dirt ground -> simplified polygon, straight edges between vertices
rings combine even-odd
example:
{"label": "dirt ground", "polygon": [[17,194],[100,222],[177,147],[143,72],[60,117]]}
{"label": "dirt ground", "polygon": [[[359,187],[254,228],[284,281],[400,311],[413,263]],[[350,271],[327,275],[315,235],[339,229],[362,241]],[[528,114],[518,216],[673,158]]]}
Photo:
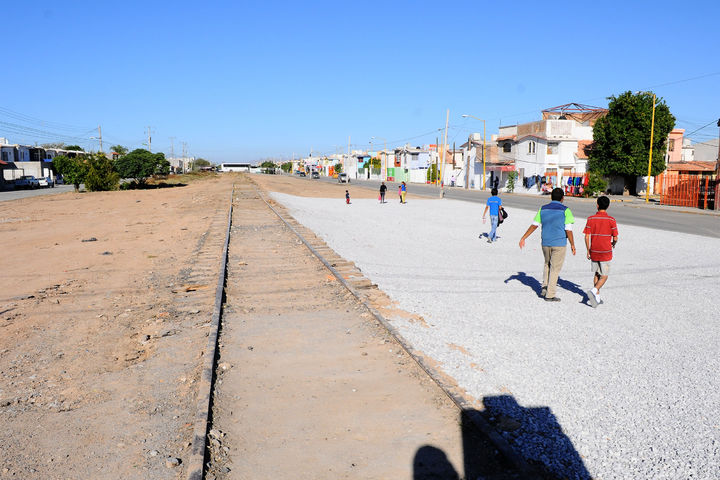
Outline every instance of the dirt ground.
{"label": "dirt ground", "polygon": [[[44,479],[107,478],[182,478],[182,459],[189,449],[201,352],[206,346],[205,324],[209,322],[233,179],[220,177],[180,187],[154,190],[67,194],[0,202],[0,241],[4,246],[0,300],[0,458],[0,478]],[[167,457],[180,459],[180,466],[166,466]]]}
{"label": "dirt ground", "polygon": [[[238,175],[211,176],[174,189],[70,194],[0,202],[0,239],[5,247],[3,270],[4,287],[0,295],[0,458],[0,478],[51,479],[185,478],[197,399],[197,387],[211,314],[231,192],[237,183],[234,235],[230,253],[227,309],[220,338],[221,360],[216,393],[215,422],[228,432],[210,441],[214,457],[210,478],[455,478],[450,469],[433,471],[434,465],[455,465],[461,477],[463,464],[494,478],[505,478],[506,469],[486,440],[465,433],[455,408],[357,303],[255,197],[247,180]],[[343,199],[347,188],[353,198],[373,198],[377,195],[369,189],[282,176],[251,176],[264,189],[294,194]]]}

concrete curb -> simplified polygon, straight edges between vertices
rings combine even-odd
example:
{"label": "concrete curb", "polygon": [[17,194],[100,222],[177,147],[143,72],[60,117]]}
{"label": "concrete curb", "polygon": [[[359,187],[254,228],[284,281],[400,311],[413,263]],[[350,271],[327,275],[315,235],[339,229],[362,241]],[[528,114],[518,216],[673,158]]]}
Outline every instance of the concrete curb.
{"label": "concrete curb", "polygon": [[191,455],[187,463],[187,480],[202,480],[204,471],[204,464],[207,441],[207,432],[210,413],[212,389],[217,350],[220,321],[222,314],[225,283],[227,272],[227,262],[233,210],[234,186],[232,188],[227,228],[215,298],[215,303],[211,321],[211,330],[209,334],[198,390],[198,403],[193,434]]}

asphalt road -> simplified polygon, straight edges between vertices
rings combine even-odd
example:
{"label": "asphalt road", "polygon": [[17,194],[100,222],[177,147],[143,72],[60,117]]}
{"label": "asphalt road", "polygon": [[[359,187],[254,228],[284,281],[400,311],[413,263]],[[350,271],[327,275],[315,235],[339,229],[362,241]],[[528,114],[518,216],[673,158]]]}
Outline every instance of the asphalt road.
{"label": "asphalt road", "polygon": [[3,191],[0,192],[0,201],[12,200],[43,195],[59,194],[75,190],[74,189],[73,185],[57,185],[53,188],[41,188],[33,190],[25,190]]}
{"label": "asphalt road", "polygon": [[[688,207],[675,207],[663,206],[656,203],[646,203],[633,197],[611,196],[612,203],[607,213],[615,217],[620,225],[631,225],[663,230],[701,235],[709,237],[720,238],[720,212],[695,209]],[[535,210],[551,200],[548,195],[505,194],[501,193],[503,204],[514,219],[512,208]],[[459,187],[445,187],[445,198],[447,198],[484,204],[489,195],[489,191],[466,190]],[[586,217],[596,212],[596,204],[594,199],[567,197],[564,202],[572,211],[575,216]],[[439,198],[439,188],[432,185],[408,184],[408,193],[429,198]],[[380,182],[372,180],[352,180],[351,185],[365,187],[375,190],[379,188]],[[398,183],[386,182],[390,198],[396,193]],[[530,226],[533,216],[519,212],[518,221],[526,221]],[[321,177],[320,181],[337,182],[333,178]],[[478,209],[478,215],[482,215],[482,210]],[[308,181],[318,181],[308,177]]]}

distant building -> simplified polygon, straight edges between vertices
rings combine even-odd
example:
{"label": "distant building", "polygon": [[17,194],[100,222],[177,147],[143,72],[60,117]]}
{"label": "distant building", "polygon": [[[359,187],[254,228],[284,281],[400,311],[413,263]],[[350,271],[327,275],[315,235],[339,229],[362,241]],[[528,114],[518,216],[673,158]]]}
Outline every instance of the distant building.
{"label": "distant building", "polygon": [[[549,186],[565,185],[565,178],[581,176],[586,173],[588,160],[583,148],[593,141],[593,127],[596,121],[607,114],[607,109],[572,103],[542,110],[542,120],[520,124],[500,127],[495,143],[499,156],[513,164],[518,176],[516,191],[522,191],[522,185],[528,185],[527,179],[532,179],[533,188],[537,183],[536,178],[544,178]],[[526,187],[526,191],[539,191],[539,189]]]}

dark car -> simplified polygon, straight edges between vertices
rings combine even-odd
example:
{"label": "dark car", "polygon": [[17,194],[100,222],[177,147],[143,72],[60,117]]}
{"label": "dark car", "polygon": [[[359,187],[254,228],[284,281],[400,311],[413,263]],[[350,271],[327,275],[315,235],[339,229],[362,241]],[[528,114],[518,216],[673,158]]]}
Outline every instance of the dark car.
{"label": "dark car", "polygon": [[312,172],[311,177],[313,179],[319,179],[320,176],[318,172]]}

